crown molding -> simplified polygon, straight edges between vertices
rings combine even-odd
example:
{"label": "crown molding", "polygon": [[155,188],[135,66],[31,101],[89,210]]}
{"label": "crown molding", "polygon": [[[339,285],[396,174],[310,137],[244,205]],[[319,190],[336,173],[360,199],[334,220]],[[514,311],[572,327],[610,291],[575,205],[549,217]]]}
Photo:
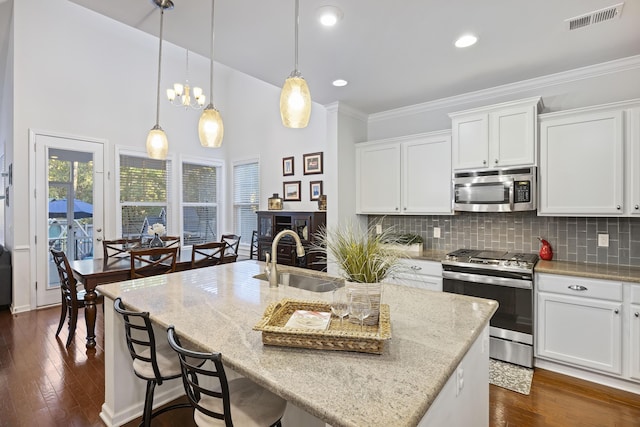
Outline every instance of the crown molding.
{"label": "crown molding", "polygon": [[577,81],[636,69],[640,68],[640,55],[629,57],[597,64],[508,84],[463,94],[381,112],[369,115],[369,123],[391,119],[410,115],[414,115],[440,109],[455,108],[465,104],[481,101],[489,101],[495,98],[520,92],[537,90],[548,87]]}
{"label": "crown molding", "polygon": [[356,109],[338,101],[329,104],[323,105],[328,113],[334,113],[343,114],[351,117],[357,120],[367,123],[369,119],[368,115]]}

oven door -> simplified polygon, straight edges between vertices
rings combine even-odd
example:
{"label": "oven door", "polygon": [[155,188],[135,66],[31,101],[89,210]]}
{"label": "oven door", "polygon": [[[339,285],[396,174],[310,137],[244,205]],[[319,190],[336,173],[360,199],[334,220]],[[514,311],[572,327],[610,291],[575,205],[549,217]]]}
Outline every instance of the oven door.
{"label": "oven door", "polygon": [[471,273],[451,271],[443,271],[443,291],[459,294],[495,300],[500,304],[490,323],[491,329],[499,329],[505,332],[494,331],[493,335],[500,334],[502,338],[508,339],[532,345],[533,324],[533,290],[532,281],[514,277],[523,275],[504,275],[513,277],[498,277]]}

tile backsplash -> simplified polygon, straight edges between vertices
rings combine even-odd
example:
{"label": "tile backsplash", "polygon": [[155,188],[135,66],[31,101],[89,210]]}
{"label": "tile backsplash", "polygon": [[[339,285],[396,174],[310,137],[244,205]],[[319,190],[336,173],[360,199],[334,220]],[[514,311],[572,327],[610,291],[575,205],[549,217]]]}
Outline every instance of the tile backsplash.
{"label": "tile backsplash", "polygon": [[[536,237],[540,236],[551,243],[555,260],[608,264],[640,266],[640,218],[621,218],[549,217],[537,216],[535,211],[510,213],[469,213],[463,212],[453,216],[368,216],[370,225],[381,220],[384,227],[393,227],[397,232],[419,234],[424,238],[425,249],[450,251],[462,248],[504,250],[532,253],[539,253],[540,244]],[[609,234],[609,247],[598,247],[598,234]],[[433,238],[434,227],[440,227],[440,238]]]}

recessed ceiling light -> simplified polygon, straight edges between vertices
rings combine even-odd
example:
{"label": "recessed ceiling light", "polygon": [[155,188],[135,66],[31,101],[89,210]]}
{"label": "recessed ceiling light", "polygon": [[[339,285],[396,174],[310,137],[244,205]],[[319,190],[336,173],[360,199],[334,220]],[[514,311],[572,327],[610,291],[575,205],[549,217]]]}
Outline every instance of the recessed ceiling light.
{"label": "recessed ceiling light", "polygon": [[476,43],[478,39],[475,35],[467,34],[462,36],[456,40],[455,45],[456,47],[461,48],[468,47]]}
{"label": "recessed ceiling light", "polygon": [[337,79],[332,82],[333,86],[338,87],[342,87],[347,85],[348,83],[346,80],[342,79]]}
{"label": "recessed ceiling light", "polygon": [[342,10],[334,6],[329,5],[318,8],[317,13],[318,19],[320,23],[324,26],[330,27],[336,25],[338,21],[340,21],[343,16]]}

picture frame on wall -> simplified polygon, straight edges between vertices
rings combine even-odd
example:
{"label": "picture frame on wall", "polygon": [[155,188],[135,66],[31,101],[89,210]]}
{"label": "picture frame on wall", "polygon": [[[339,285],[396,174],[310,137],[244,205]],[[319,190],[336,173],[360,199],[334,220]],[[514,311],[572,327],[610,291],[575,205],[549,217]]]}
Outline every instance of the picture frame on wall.
{"label": "picture frame on wall", "polygon": [[314,153],[303,154],[303,159],[304,175],[321,174],[323,173],[323,152],[318,152]]}
{"label": "picture frame on wall", "polygon": [[288,181],[283,183],[283,201],[301,201],[301,181]]}
{"label": "picture frame on wall", "polygon": [[294,157],[292,156],[290,157],[286,157],[282,159],[283,176],[291,176],[295,174],[294,169]]}
{"label": "picture frame on wall", "polygon": [[321,181],[310,181],[310,200],[313,201],[317,201],[319,198],[323,193],[323,182]]}

